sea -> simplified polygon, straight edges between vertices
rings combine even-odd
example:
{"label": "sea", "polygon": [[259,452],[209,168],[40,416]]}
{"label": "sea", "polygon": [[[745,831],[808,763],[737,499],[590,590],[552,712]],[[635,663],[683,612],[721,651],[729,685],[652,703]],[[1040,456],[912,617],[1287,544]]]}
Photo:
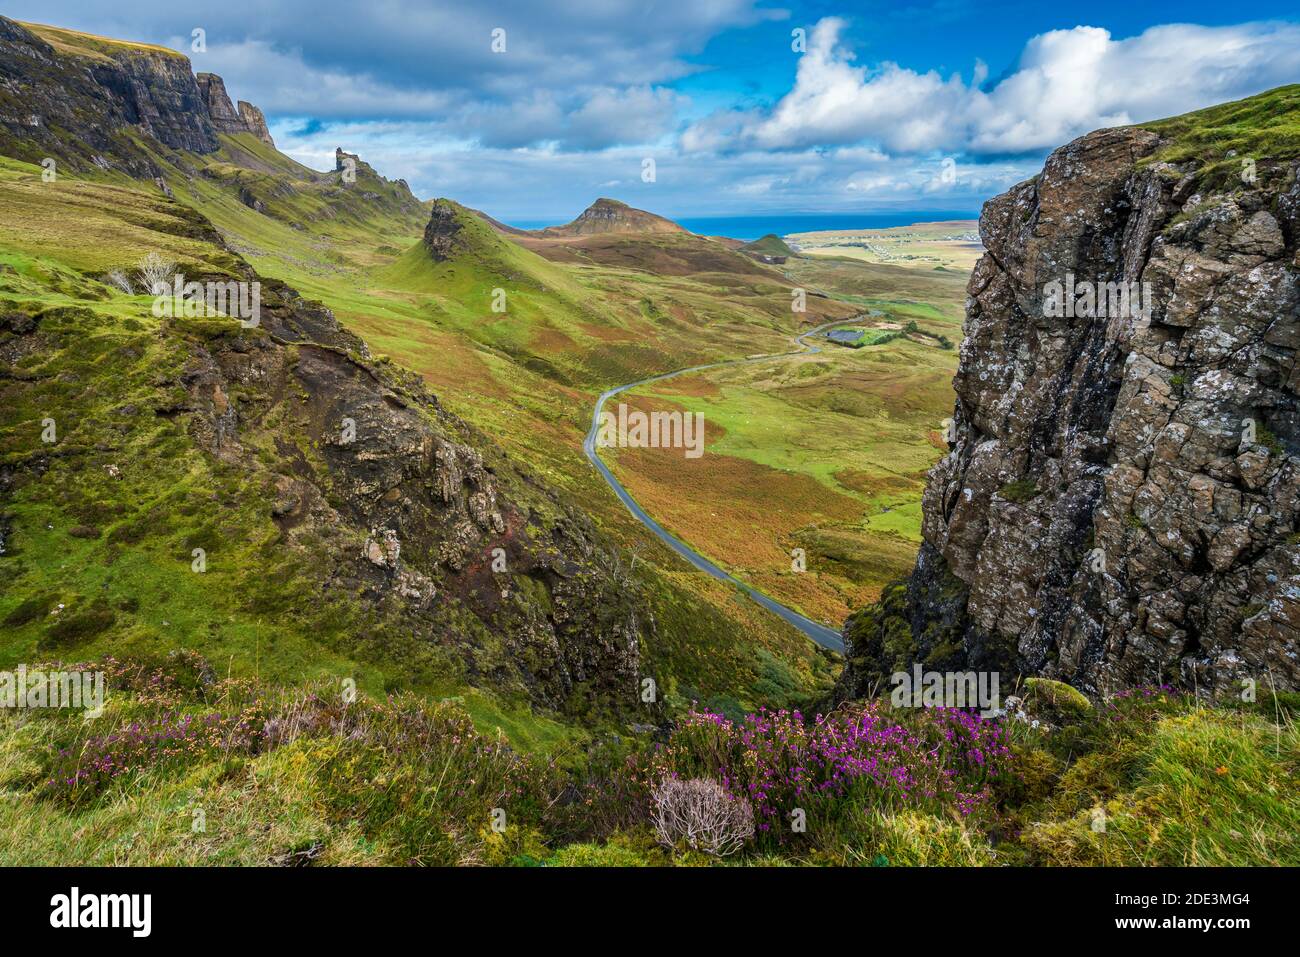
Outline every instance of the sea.
{"label": "sea", "polygon": [[[980,217],[977,209],[961,210],[925,210],[853,213],[778,213],[761,215],[672,218],[687,230],[702,235],[721,236],[744,241],[752,241],[768,234],[784,236],[794,233],[828,230],[878,229],[911,225],[915,223],[954,220],[976,220]],[[508,220],[509,225],[524,229],[537,229],[561,224],[552,220]]]}

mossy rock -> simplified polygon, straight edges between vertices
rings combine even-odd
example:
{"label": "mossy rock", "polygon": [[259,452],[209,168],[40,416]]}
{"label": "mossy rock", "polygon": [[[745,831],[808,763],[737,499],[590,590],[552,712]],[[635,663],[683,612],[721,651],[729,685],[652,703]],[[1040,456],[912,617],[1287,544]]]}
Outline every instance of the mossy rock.
{"label": "mossy rock", "polygon": [[1084,717],[1092,708],[1091,702],[1079,691],[1066,683],[1043,678],[1030,678],[1026,680],[1024,698],[1027,709],[1034,713],[1046,710],[1065,717]]}

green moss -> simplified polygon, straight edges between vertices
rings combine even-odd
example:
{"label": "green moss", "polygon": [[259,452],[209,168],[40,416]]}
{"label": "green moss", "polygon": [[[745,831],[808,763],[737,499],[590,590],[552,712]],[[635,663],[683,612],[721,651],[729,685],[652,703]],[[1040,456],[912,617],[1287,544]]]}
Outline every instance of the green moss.
{"label": "green moss", "polygon": [[1056,712],[1076,716],[1080,716],[1091,710],[1092,706],[1088,698],[1076,689],[1066,683],[1043,678],[1034,677],[1026,679],[1024,697],[1027,708],[1034,709],[1049,709]]}
{"label": "green moss", "polygon": [[999,490],[999,495],[1008,501],[1019,504],[1023,504],[1037,497],[1040,493],[1035,481],[1029,478],[1023,478],[1008,483]]}

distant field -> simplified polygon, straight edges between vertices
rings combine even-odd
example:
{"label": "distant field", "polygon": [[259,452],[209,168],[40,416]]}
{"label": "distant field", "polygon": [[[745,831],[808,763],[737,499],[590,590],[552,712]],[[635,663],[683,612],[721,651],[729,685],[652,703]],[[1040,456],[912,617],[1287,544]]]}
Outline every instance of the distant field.
{"label": "distant field", "polygon": [[[848,611],[876,598],[882,586],[907,572],[920,541],[920,496],[927,470],[940,455],[939,423],[951,408],[956,351],[939,347],[936,340],[865,328],[863,338],[889,338],[871,349],[838,348],[826,342],[818,354],[724,368],[635,389],[628,401],[645,409],[682,408],[705,415],[706,453],[698,460],[686,460],[678,450],[651,449],[620,452],[612,465],[620,479],[659,522],[741,578],[817,620],[838,623]],[[794,549],[803,549],[806,571],[793,570]],[[878,321],[894,325],[893,306],[885,306]],[[954,336],[959,334],[949,320],[941,326]]]}
{"label": "distant field", "polygon": [[883,263],[919,269],[948,270],[967,275],[983,250],[978,235],[978,222],[974,220],[955,220],[874,230],[821,231],[792,234],[784,238],[803,254],[812,256],[843,257],[874,263]]}
{"label": "distant field", "polygon": [[[920,499],[926,473],[944,450],[939,423],[950,413],[968,270],[927,270],[859,259],[802,257],[789,259],[780,269],[792,282],[858,308],[858,321],[841,327],[859,330],[863,348],[843,348],[824,341],[818,354],[727,368],[676,378],[632,391],[627,401],[653,408],[682,408],[705,415],[706,454],[691,462],[672,450],[627,450],[608,458],[621,481],[660,523],[732,573],[817,620],[838,623],[848,611],[875,599],[883,586],[907,573],[920,542]],[[806,571],[793,571],[793,549],[803,549]]]}

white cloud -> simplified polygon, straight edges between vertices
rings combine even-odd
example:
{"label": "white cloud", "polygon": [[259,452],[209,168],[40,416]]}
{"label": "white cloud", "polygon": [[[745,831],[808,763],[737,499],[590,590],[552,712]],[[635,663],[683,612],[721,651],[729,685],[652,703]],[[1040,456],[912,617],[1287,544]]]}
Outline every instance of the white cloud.
{"label": "white cloud", "polygon": [[1102,28],[1083,26],[1041,34],[1028,41],[1016,71],[989,90],[981,89],[988,69],[978,61],[969,85],[958,74],[945,78],[935,71],[917,72],[887,61],[873,68],[860,66],[841,40],[845,21],[826,17],[814,27],[791,90],[768,111],[720,111],[691,126],[682,136],[683,149],[701,151],[750,148],[790,149],[829,144],[873,143],[898,154],[942,150],[983,154],[1042,152],[1093,129],[1156,119],[1256,93],[1300,78],[1300,25],[1268,22],[1217,27],[1177,24],[1152,27],[1136,37],[1116,40]]}

